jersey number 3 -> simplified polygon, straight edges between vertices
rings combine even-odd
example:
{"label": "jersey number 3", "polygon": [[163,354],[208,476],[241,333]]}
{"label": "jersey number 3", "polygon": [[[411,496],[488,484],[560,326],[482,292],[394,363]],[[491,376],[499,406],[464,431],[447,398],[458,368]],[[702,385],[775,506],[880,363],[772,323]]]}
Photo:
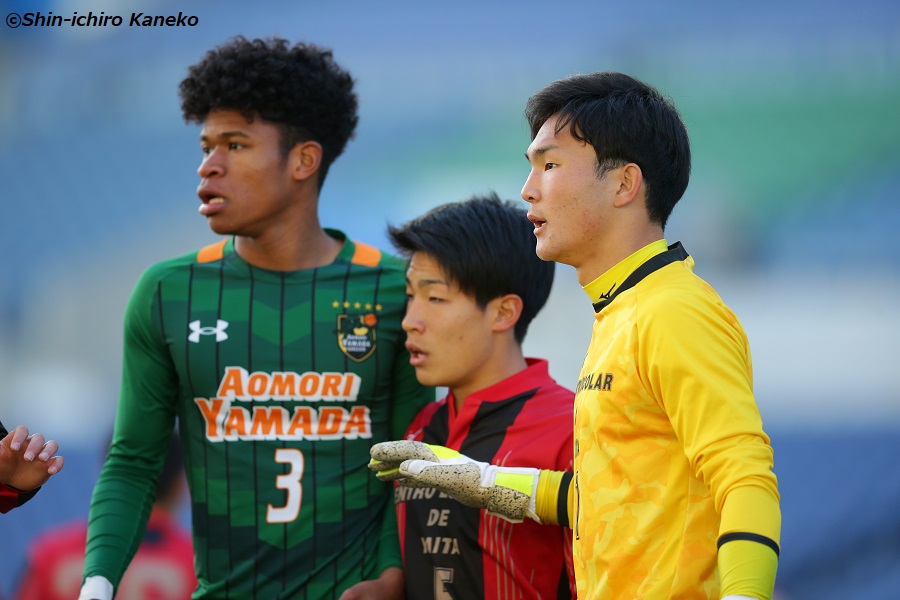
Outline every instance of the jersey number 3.
{"label": "jersey number 3", "polygon": [[275,462],[291,465],[288,473],[276,476],[276,487],[285,490],[287,498],[284,506],[275,508],[272,504],[267,504],[267,523],[285,523],[292,522],[298,517],[301,505],[302,493],[302,487],[300,483],[304,469],[304,458],[301,450],[289,448],[283,448],[275,450]]}

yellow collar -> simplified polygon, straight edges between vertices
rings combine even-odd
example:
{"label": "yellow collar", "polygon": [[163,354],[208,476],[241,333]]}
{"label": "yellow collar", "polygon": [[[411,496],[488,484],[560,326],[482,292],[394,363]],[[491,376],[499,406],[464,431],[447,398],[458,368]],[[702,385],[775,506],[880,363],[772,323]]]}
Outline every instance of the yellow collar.
{"label": "yellow collar", "polygon": [[612,295],[616,288],[623,283],[628,276],[644,263],[652,257],[667,251],[668,245],[665,239],[660,239],[645,246],[615,265],[603,274],[583,287],[593,304]]}

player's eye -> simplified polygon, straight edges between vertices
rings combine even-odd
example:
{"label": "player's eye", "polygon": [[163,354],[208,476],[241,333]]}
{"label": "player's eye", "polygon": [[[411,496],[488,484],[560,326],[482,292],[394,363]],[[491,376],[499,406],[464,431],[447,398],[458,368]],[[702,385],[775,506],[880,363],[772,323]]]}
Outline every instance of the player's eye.
{"label": "player's eye", "polygon": [[545,171],[548,170],[549,170],[557,166],[559,166],[555,163],[551,163],[547,162],[549,163],[545,163]]}
{"label": "player's eye", "polygon": [[243,144],[242,144],[235,142],[230,142],[228,148],[229,146],[229,150],[236,150],[240,149],[244,147]]}

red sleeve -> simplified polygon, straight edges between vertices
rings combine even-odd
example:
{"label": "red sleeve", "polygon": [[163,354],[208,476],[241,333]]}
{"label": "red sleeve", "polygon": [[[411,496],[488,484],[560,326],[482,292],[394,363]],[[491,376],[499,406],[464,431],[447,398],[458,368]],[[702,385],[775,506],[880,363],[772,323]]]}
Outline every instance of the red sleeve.
{"label": "red sleeve", "polygon": [[14,508],[20,505],[20,492],[4,484],[0,483],[0,513],[5,513]]}

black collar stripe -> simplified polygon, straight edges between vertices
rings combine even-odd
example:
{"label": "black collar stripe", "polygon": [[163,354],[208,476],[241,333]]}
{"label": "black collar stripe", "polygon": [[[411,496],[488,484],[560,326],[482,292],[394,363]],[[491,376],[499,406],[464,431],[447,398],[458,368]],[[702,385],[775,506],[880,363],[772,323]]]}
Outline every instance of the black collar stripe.
{"label": "black collar stripe", "polygon": [[601,298],[601,300],[593,304],[595,312],[598,313],[604,308],[612,302],[614,298],[622,292],[633,287],[644,278],[655,271],[673,262],[686,260],[690,256],[683,247],[680,241],[668,247],[667,251],[654,256],[645,262],[629,275],[623,283],[607,298]]}

